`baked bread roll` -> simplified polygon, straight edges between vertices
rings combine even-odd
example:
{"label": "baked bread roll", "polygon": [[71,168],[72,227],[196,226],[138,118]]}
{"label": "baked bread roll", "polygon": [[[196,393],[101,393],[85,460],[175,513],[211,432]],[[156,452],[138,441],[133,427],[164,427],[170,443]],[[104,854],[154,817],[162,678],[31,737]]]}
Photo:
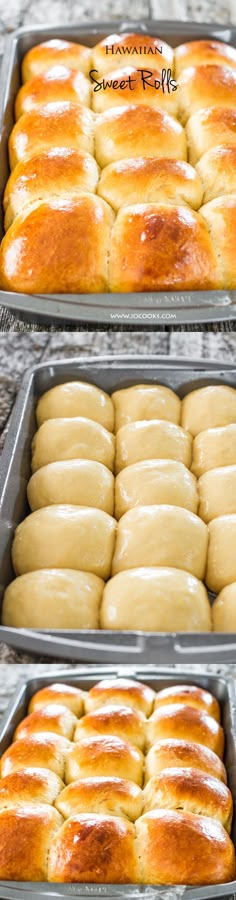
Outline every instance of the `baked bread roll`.
{"label": "baked bread roll", "polygon": [[224,733],[222,728],[218,722],[204,711],[187,705],[182,703],[177,704],[173,703],[156,709],[148,721],[146,730],[148,747],[165,738],[176,738],[182,740],[192,741],[208,747],[212,750],[222,759],[224,750]]}
{"label": "baked bread roll", "polygon": [[229,882],[235,878],[235,853],[233,844],[228,834],[220,823],[208,817],[177,811],[156,810],[147,813],[139,819],[136,825],[137,843],[137,851],[142,860],[142,882],[149,884],[166,884],[203,885]]}
{"label": "baked bread roll", "polygon": [[132,105],[112,108],[96,118],[95,127],[95,154],[98,164],[102,167],[121,159],[144,157],[166,157],[176,160],[187,160],[187,143],[184,129],[179,122],[165,111],[148,106]]}
{"label": "baked bread roll", "polygon": [[169,388],[164,385],[157,385],[139,384],[127,388],[115,391],[112,395],[112,399],[115,410],[115,430],[116,432],[123,426],[132,422],[157,419],[170,421],[178,425],[180,423],[181,407],[181,401],[177,394]]}
{"label": "baked bread roll", "polygon": [[213,104],[211,107],[201,109],[190,117],[186,126],[186,134],[189,152],[189,161],[193,167],[203,154],[211,148],[218,147],[218,145],[236,145],[236,110],[233,108],[218,107]]}
{"label": "baked bread roll", "polygon": [[228,385],[211,385],[197,389],[187,394],[182,401],[182,405],[181,426],[192,434],[194,437],[201,432],[212,428],[229,425],[236,422],[236,390]]}
{"label": "baked bread roll", "polygon": [[81,150],[60,147],[43,151],[39,154],[22,160],[15,167],[9,178],[5,189],[3,203],[5,214],[4,225],[6,230],[12,223],[14,219],[23,209],[36,201],[47,200],[56,196],[62,199],[75,197],[81,192],[92,193],[96,191],[99,174],[97,164],[91,155]]}
{"label": "baked bread roll", "polygon": [[11,627],[20,628],[53,629],[57,628],[66,630],[73,629],[99,629],[99,614],[104,584],[103,580],[93,574],[69,569],[55,569],[51,568],[30,572],[20,576],[10,583],[4,594],[2,612],[2,624]]}
{"label": "baked bread roll", "polygon": [[35,202],[18,215],[2,240],[0,258],[0,282],[3,289],[17,292],[42,294],[55,293],[86,293],[101,292],[107,289],[107,261],[109,234],[113,220],[113,211],[103,200],[92,194],[82,194],[76,199],[55,199]]}
{"label": "baked bread roll", "polygon": [[51,771],[64,780],[65,762],[66,755],[71,746],[70,741],[64,737],[54,732],[44,732],[42,733],[32,733],[10,745],[1,758],[1,778],[11,775],[10,774],[24,770],[30,766],[39,769],[45,768]]}
{"label": "baked bread roll", "polygon": [[60,683],[54,683],[37,691],[31,698],[28,708],[28,714],[42,709],[50,703],[66,706],[78,718],[83,715],[84,709],[84,692],[79,688],[59,682]]}
{"label": "baked bread roll", "polygon": [[93,49],[92,54],[92,63],[102,78],[107,72],[115,70],[124,57],[124,61],[131,59],[132,63],[138,68],[147,68],[153,71],[158,70],[162,67],[171,67],[173,64],[173,51],[170,45],[156,37],[141,33],[123,33],[119,34],[111,34],[98,43]]}
{"label": "baked bread roll", "polygon": [[236,49],[227,43],[215,40],[207,39],[209,40],[196,40],[181,44],[175,50],[175,73],[178,78],[182,70],[191,66],[198,66],[202,64],[226,65],[236,70]]}
{"label": "baked bread roll", "polygon": [[203,581],[205,572],[208,542],[208,531],[206,526],[197,516],[182,508],[168,505],[139,507],[128,511],[118,523],[116,544],[112,562],[112,576],[123,570],[148,566],[166,566],[185,570]]}
{"label": "baked bread roll", "polygon": [[35,109],[21,117],[12,129],[9,140],[9,157],[11,170],[19,161],[49,150],[55,151],[55,147],[77,149],[93,154],[94,142],[94,118],[90,110],[81,105],[61,101],[53,103],[49,103]]}
{"label": "baked bread roll", "polygon": [[73,745],[66,756],[65,773],[65,780],[66,784],[84,778],[102,776],[114,776],[127,779],[136,783],[142,787],[144,758],[141,751],[129,742],[112,735],[107,736],[100,736],[82,739],[80,742]]}
{"label": "baked bread roll", "polygon": [[59,39],[53,39],[38,44],[34,46],[25,54],[22,64],[22,79],[24,83],[55,65],[65,65],[78,70],[86,75],[88,75],[92,62],[92,52],[90,48],[81,44]]}
{"label": "baked bread roll", "polygon": [[150,203],[126,206],[119,210],[112,232],[110,247],[109,280],[111,292],[146,292],[153,291],[217,289],[224,285],[216,253],[207,226],[199,214],[183,206]]}
{"label": "baked bread roll", "polygon": [[227,426],[210,429],[202,432],[194,439],[193,446],[193,455],[192,470],[198,478],[206,472],[219,467],[227,467],[236,464],[236,424],[232,424]]}
{"label": "baked bread roll", "polygon": [[95,777],[89,778],[84,778],[78,781],[73,782],[66,787],[55,802],[56,807],[66,819],[70,817],[84,812],[89,813],[99,813],[104,815],[121,816],[133,822],[142,814],[143,804],[143,797],[141,789],[135,783],[121,778],[101,776]]}
{"label": "baked bread roll", "polygon": [[63,821],[57,810],[46,804],[40,804],[36,806],[31,804],[26,804],[22,807],[15,807],[0,810],[0,879],[5,881],[28,882],[40,882],[47,881],[48,861],[49,851],[53,838]]}
{"label": "baked bread roll", "polygon": [[62,503],[94,507],[113,515],[114,507],[114,477],[107,467],[100,463],[92,460],[78,460],[74,459],[51,463],[37,470],[28,483],[27,493],[30,509],[34,511],[45,506]]}
{"label": "baked bread roll", "polygon": [[116,438],[116,473],[119,473],[124,468],[133,464],[147,460],[167,459],[182,462],[186,467],[190,467],[192,456],[192,437],[181,428],[173,423],[159,420],[136,422],[123,426],[118,432]]}
{"label": "baked bread roll", "polygon": [[27,737],[31,734],[38,733],[47,732],[59,734],[71,741],[73,737],[74,732],[77,722],[77,718],[68,707],[51,700],[48,704],[24,717],[15,730],[13,736],[13,742]]}
{"label": "baked bread roll", "polygon": [[54,839],[51,843],[48,867],[48,882],[73,883],[114,883],[118,884],[131,883],[136,883],[141,880],[140,875],[138,857],[136,853],[134,825],[120,817],[83,814],[72,817],[64,823],[58,834],[58,840]]}
{"label": "baked bread roll", "polygon": [[139,203],[163,203],[187,205],[197,210],[201,206],[203,195],[202,183],[196,171],[187,163],[169,158],[165,159],[153,159],[140,157],[122,160],[111,164],[103,170],[98,186],[98,194],[117,211],[121,206]]}
{"label": "baked bread roll", "polygon": [[104,589],[100,615],[101,627],[106,629],[121,630],[135,630],[165,632],[181,631],[206,632],[211,630],[211,610],[206,589],[200,581],[189,573],[176,568],[148,567],[133,569],[121,572],[109,580]]}
{"label": "baked bread roll", "polygon": [[179,79],[179,88],[178,92],[179,102],[179,113],[181,121],[185,124],[190,117],[204,106],[204,108],[219,107],[229,108],[236,106],[236,71],[226,65],[203,64],[188,67],[182,72]]}
{"label": "baked bread roll", "polygon": [[203,520],[207,523],[219,516],[236,513],[236,465],[234,466],[226,466],[206,472],[199,480],[198,485],[200,501],[199,514]]}
{"label": "baked bread roll", "polygon": [[89,81],[82,72],[71,69],[64,65],[58,64],[35,76],[22,86],[17,94],[15,104],[15,117],[17,121],[22,114],[26,113],[47,103],[61,101],[81,104],[90,107],[91,89]]}
{"label": "baked bread roll", "polygon": [[[232,822],[233,806],[232,796],[227,786],[216,778],[193,768],[167,768],[157,775],[151,778],[144,791],[144,813],[156,809],[180,810],[187,813],[192,813],[209,817],[218,820],[230,835]],[[57,800],[57,809],[61,803]]]}
{"label": "baked bread roll", "polygon": [[212,608],[213,628],[214,632],[219,632],[236,633],[236,581],[222,589],[214,601]]}
{"label": "baked bread roll", "polygon": [[108,578],[110,574],[115,535],[116,521],[103,511],[90,508],[65,505],[57,505],[38,510],[30,515],[17,527],[12,548],[12,555],[13,565],[16,575],[21,575],[38,569],[53,568],[66,568],[90,572],[104,579]]}
{"label": "baked bread roll", "polygon": [[201,179],[204,189],[203,202],[204,204],[222,195],[231,194],[236,194],[236,146],[219,146],[209,149],[202,157],[197,164],[197,172]]}
{"label": "baked bread roll", "polygon": [[59,384],[49,390],[41,396],[38,402],[36,410],[36,421],[39,428],[46,420],[65,417],[68,418],[81,416],[97,422],[112,433],[114,429],[114,409],[111,397],[101,389],[95,385],[78,380]]}
{"label": "baked bread roll", "polygon": [[44,803],[53,806],[57,798],[63,790],[64,785],[60,777],[46,768],[37,768],[29,767],[10,774],[1,780],[0,785],[0,810],[8,808],[22,806],[26,803],[31,803],[35,805]]}
{"label": "baked bread roll", "polygon": [[224,587],[236,581],[236,556],[235,552],[236,544],[236,514],[232,515],[226,515],[217,517],[209,523],[209,543],[206,576],[206,583],[209,589],[218,593]]}
{"label": "baked bread roll", "polygon": [[234,249],[236,240],[236,196],[219,197],[202,207],[200,211],[211,233],[223,273],[225,287],[231,290],[236,288],[236,280],[235,257]]}
{"label": "baked bread roll", "polygon": [[[108,109],[127,104],[137,104],[142,106],[157,107],[177,117],[178,113],[178,105],[176,85],[170,70],[162,70],[161,66],[153,72],[149,69],[148,64],[136,67],[132,65],[119,66],[118,62],[117,69],[108,71],[99,81],[99,75],[95,69],[91,70],[90,79],[92,83],[91,106],[95,113],[102,113]],[[90,105],[88,98],[86,105]],[[69,97],[64,99],[73,99]]]}
{"label": "baked bread roll", "polygon": [[140,710],[147,717],[151,714],[155,697],[155,693],[152,688],[138,680],[136,681],[126,678],[106,678],[93,686],[85,697],[85,708],[88,713],[95,710],[106,704],[113,704],[125,706]]}
{"label": "baked bread roll", "polygon": [[159,504],[169,504],[184,507],[194,513],[198,511],[198,498],[197,481],[191,472],[180,462],[169,460],[155,460],[149,459],[126,467],[118,475],[115,482],[115,516],[118,520],[130,509],[137,506]]}
{"label": "baked bread roll", "polygon": [[158,692],[154,703],[154,710],[164,705],[179,703],[184,703],[194,708],[201,709],[206,712],[219,722],[220,722],[220,708],[218,700],[208,691],[194,685],[186,684],[181,684],[177,685],[173,685]]}
{"label": "baked bread roll", "polygon": [[109,469],[113,471],[115,450],[115,437],[105,429],[102,425],[87,418],[78,416],[73,418],[62,418],[50,419],[44,422],[35,434],[32,443],[32,469],[33,473],[53,462],[63,462],[67,460],[79,459],[92,460],[97,463],[101,463]]}
{"label": "baked bread roll", "polygon": [[114,735],[122,739],[126,740],[144,750],[145,740],[145,726],[146,720],[144,714],[140,711],[127,706],[120,706],[110,703],[92,711],[83,717],[81,721],[77,723],[73,738],[74,742],[78,742],[84,738],[90,737]]}
{"label": "baked bread roll", "polygon": [[159,741],[150,748],[145,760],[145,777],[144,784],[146,785],[151,778],[156,775],[164,769],[183,768],[188,769],[194,768],[214,777],[225,783],[227,780],[225,767],[216,753],[205,746],[194,741],[173,738],[167,739],[158,740]]}

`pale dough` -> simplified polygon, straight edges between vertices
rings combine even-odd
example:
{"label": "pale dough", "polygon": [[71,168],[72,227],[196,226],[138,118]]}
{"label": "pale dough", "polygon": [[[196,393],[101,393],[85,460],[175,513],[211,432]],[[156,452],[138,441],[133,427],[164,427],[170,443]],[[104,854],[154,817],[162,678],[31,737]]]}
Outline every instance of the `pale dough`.
{"label": "pale dough", "polygon": [[45,420],[66,417],[76,417],[80,416],[88,418],[103,425],[107,430],[112,432],[114,429],[114,409],[112,401],[109,395],[95,385],[77,381],[71,381],[54,387],[42,395],[38,403],[36,411],[36,420],[39,427]]}
{"label": "pale dough", "polygon": [[94,629],[99,628],[99,613],[104,583],[102,579],[90,573],[65,569],[45,569],[27,573],[16,578],[6,589],[3,602],[2,619],[3,625],[16,628],[61,629]]}
{"label": "pale dough", "polygon": [[179,461],[190,468],[192,457],[192,437],[181,428],[173,423],[156,420],[131,423],[123,426],[118,432],[116,438],[116,471],[117,473],[127,466],[146,459],[171,459]]}
{"label": "pale dough", "polygon": [[198,632],[211,630],[211,610],[206,589],[200,581],[188,573],[179,569],[171,568],[139,568],[119,573],[109,580],[104,589],[101,611],[101,627],[105,629],[122,630],[136,630],[166,632],[181,631]]}
{"label": "pale dough", "polygon": [[227,466],[211,470],[202,475],[198,483],[200,504],[199,509],[199,514],[206,523],[217,517],[222,515],[236,513],[236,465],[232,466]]}
{"label": "pale dough", "polygon": [[214,631],[221,632],[236,633],[236,580],[222,589],[212,605],[213,629]]}
{"label": "pale dough", "polygon": [[208,528],[199,517],[182,508],[169,505],[138,507],[128,511],[120,520],[117,527],[117,536],[112,565],[112,576],[124,570],[145,566],[169,566],[188,571],[200,579],[204,579],[208,544]]}
{"label": "pale dough", "polygon": [[193,472],[198,478],[207,471],[223,466],[236,465],[236,425],[232,424],[227,426],[210,429],[202,432],[193,440],[193,460],[191,468]]}
{"label": "pale dough", "polygon": [[194,436],[207,429],[226,425],[236,423],[236,389],[225,385],[211,385],[194,391],[185,396],[182,402],[182,406],[181,425]]}
{"label": "pale dough", "polygon": [[114,510],[114,477],[109,469],[100,463],[90,460],[67,460],[52,463],[38,469],[29,481],[27,491],[29,505],[32,511],[53,504],[69,504],[99,508],[112,515]]}
{"label": "pale dough", "polygon": [[181,405],[180,398],[170,388],[160,385],[141,385],[143,384],[116,391],[112,394],[112,398],[115,409],[115,427],[116,433],[123,425],[136,421],[157,419],[171,421],[176,424],[180,423]]}
{"label": "pale dough", "polygon": [[91,459],[101,463],[113,471],[115,450],[115,437],[99,424],[92,421],[86,418],[78,417],[74,418],[62,418],[47,420],[38,430],[34,436],[32,444],[32,472],[52,462],[73,459]]}
{"label": "pale dough", "polygon": [[224,587],[236,581],[236,515],[225,515],[214,519],[209,525],[209,544],[207,565],[206,578],[206,583],[209,589],[215,592],[219,591]]}
{"label": "pale dough", "polygon": [[133,507],[157,504],[169,504],[183,507],[197,514],[198,506],[198,500],[197,481],[194,475],[180,462],[169,460],[146,460],[124,468],[118,475],[115,482],[115,515],[118,519]]}

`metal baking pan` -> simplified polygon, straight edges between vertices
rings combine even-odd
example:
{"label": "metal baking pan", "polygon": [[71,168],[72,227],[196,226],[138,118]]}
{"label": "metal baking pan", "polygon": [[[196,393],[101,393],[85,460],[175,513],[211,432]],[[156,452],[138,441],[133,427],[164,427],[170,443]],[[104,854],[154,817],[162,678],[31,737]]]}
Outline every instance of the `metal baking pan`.
{"label": "metal baking pan", "polygon": [[[142,328],[155,326],[232,321],[236,319],[236,291],[217,291],[155,292],[143,293],[79,294],[31,295],[0,291],[0,302],[19,318],[31,323],[50,324],[75,323],[73,324],[89,323],[111,325],[127,324]],[[185,41],[203,38],[215,38],[236,46],[236,27],[164,20],[129,21],[114,20],[95,25],[55,26],[49,27],[45,25],[28,28],[21,28],[8,39],[2,66],[0,88],[0,192],[2,197],[9,173],[8,158],[8,139],[14,123],[14,100],[20,85],[20,66],[22,58],[29,48],[36,44],[51,38],[62,38],[80,42],[92,46],[111,32],[133,31],[156,34],[174,46]],[[2,204],[0,214],[0,239],[4,234]]]}
{"label": "metal baking pan", "polygon": [[[173,684],[188,683],[200,686],[209,691],[220,701],[222,722],[226,737],[225,762],[228,778],[228,784],[234,800],[234,813],[231,839],[236,843],[236,819],[235,814],[236,792],[236,703],[234,679],[206,673],[194,674],[186,668],[180,673],[166,667],[148,666],[122,666],[118,665],[114,666],[81,668],[77,667],[66,672],[56,673],[54,678],[50,676],[36,676],[23,684],[16,692],[1,721],[0,730],[0,756],[5,751],[11,742],[13,733],[17,725],[27,713],[27,706],[32,695],[39,689],[56,681],[80,687],[89,690],[100,678],[113,677],[130,677],[144,682],[158,691]],[[174,887],[163,886],[125,885],[125,893],[122,885],[70,884],[56,884],[23,882],[0,882],[1,900],[47,900],[51,898],[67,900],[72,897],[83,898],[87,896],[109,900],[123,900],[124,896],[129,900],[178,900],[184,896],[188,900],[217,900],[217,898],[235,900],[236,890],[236,881],[228,884],[196,888],[180,886]]]}
{"label": "metal baking pan", "polygon": [[[148,356],[135,356],[93,357],[43,363],[35,366],[24,376],[12,415],[11,421],[0,464],[0,606],[5,588],[14,576],[11,561],[11,546],[16,525],[30,512],[27,502],[26,489],[31,472],[31,441],[36,429],[35,408],[38,398],[52,386],[70,380],[79,379],[96,384],[109,393],[118,388],[126,387],[136,383],[160,383],[168,386],[183,396],[191,390],[207,384],[222,383],[236,387],[236,367],[224,363],[184,360],[152,355]],[[236,635],[212,633],[159,633],[136,631],[77,630],[65,632],[61,630],[50,631],[8,628],[0,625],[0,640],[20,650],[78,661],[108,662],[112,661],[127,662],[157,662],[162,663],[181,662],[236,662]]]}

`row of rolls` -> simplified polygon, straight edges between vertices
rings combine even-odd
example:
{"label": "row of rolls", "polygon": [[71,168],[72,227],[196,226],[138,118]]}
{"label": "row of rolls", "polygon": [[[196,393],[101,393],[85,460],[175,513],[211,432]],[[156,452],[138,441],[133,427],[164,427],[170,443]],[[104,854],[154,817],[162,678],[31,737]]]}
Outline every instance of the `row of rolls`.
{"label": "row of rolls", "polygon": [[31,697],[26,718],[20,721],[13,735],[13,742],[2,756],[0,787],[0,880],[17,881],[171,884],[214,884],[233,881],[235,877],[235,850],[230,837],[233,811],[233,799],[227,784],[227,775],[223,761],[225,739],[219,703],[209,691],[195,685],[175,684],[155,692],[149,685],[126,678],[107,678],[96,684],[87,692],[75,686],[59,683],[44,687]]}
{"label": "row of rolls", "polygon": [[[0,281],[2,289],[32,293],[90,293],[235,288],[234,239],[236,235],[236,49],[227,44],[213,40],[187,42],[174,50],[166,43],[147,35],[125,34],[108,36],[93,48],[60,40],[47,41],[30,49],[21,63],[23,84],[16,97],[15,110],[16,121],[9,139],[9,157],[11,172],[4,195],[5,228],[7,232],[0,250]],[[98,72],[100,88],[95,90],[90,73]],[[148,83],[143,85],[142,66],[150,68]],[[162,72],[171,72],[171,85],[162,82]]]}
{"label": "row of rolls", "polygon": [[[36,410],[37,429],[32,442],[32,474],[26,489],[31,512],[16,528],[12,549],[13,566],[16,577],[5,590],[2,619],[4,625],[19,627],[97,629],[160,631],[236,631],[236,389],[224,384],[213,384],[190,391],[182,399],[168,386],[156,384],[140,384],[118,390],[110,396],[98,386],[77,380],[56,385],[40,397]],[[207,589],[218,595],[210,607]]]}

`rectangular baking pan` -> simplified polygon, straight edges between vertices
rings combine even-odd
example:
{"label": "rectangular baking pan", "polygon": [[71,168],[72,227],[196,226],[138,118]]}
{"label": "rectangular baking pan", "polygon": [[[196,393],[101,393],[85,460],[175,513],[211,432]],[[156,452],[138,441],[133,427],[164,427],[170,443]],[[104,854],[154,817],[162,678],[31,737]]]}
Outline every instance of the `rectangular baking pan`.
{"label": "rectangular baking pan", "polygon": [[[236,387],[236,366],[224,363],[182,360],[163,356],[134,356],[94,357],[42,363],[33,367],[24,376],[12,415],[8,433],[0,463],[0,608],[4,589],[14,576],[11,563],[11,546],[16,525],[29,513],[26,496],[27,483],[30,476],[31,442],[36,429],[35,408],[38,398],[52,386],[70,380],[79,379],[96,384],[109,393],[117,389],[139,383],[162,383],[175,390],[182,397],[192,389],[208,384],[221,383]],[[43,631],[9,628],[0,626],[0,640],[18,649],[78,661],[109,662],[113,661],[126,662],[135,661],[144,663],[151,662],[204,662],[236,662],[236,635],[212,633],[161,633],[130,631],[87,630],[81,631]]]}
{"label": "rectangular baking pan", "polygon": [[[82,323],[91,323],[99,325],[134,325],[139,328],[170,325],[232,321],[236,318],[236,291],[217,291],[155,292],[143,293],[79,294],[31,295],[0,291],[0,304],[6,307],[19,318],[31,323],[50,324],[74,323],[78,325]],[[8,139],[14,123],[14,100],[20,85],[20,65],[22,58],[29,48],[38,43],[53,38],[62,38],[83,43],[92,46],[110,33],[126,31],[145,32],[159,36],[174,46],[185,41],[209,37],[228,42],[236,47],[236,27],[163,20],[147,20],[142,22],[117,20],[94,25],[56,26],[49,27],[45,25],[29,28],[22,27],[8,39],[2,66],[0,85],[0,192],[2,197],[9,173],[8,158]],[[4,234],[2,204],[0,214],[0,239]]]}
{"label": "rectangular baking pan", "polygon": [[[16,692],[0,723],[0,756],[5,751],[11,742],[13,733],[17,725],[27,713],[27,706],[32,695],[38,690],[45,686],[58,681],[77,686],[89,690],[100,678],[113,677],[130,677],[145,682],[157,691],[174,684],[187,683],[195,684],[210,691],[220,701],[223,728],[226,737],[225,763],[228,776],[228,784],[233,796],[234,808],[232,839],[236,844],[236,821],[235,814],[236,792],[236,709],[235,687],[232,679],[205,672],[194,674],[186,668],[180,673],[166,667],[148,666],[104,666],[84,668],[80,667],[56,674],[54,678],[50,676],[36,676],[23,684]],[[188,900],[223,900],[236,898],[236,881],[229,884],[197,888],[183,887],[125,885],[62,884],[6,882],[0,882],[1,900],[44,900],[76,897],[83,898],[87,897],[101,898],[108,900],[123,900],[124,896],[128,900],[179,900],[184,896]]]}

